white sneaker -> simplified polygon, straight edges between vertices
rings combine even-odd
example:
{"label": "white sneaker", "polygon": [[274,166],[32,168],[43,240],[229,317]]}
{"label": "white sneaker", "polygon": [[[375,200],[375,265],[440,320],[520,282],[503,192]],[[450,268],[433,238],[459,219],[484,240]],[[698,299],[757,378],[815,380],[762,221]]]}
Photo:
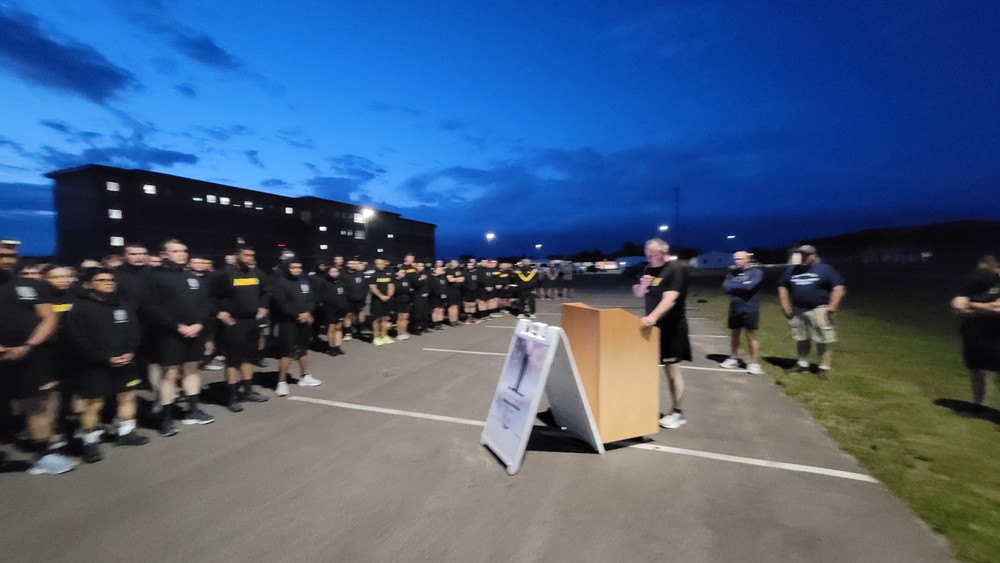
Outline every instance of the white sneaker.
{"label": "white sneaker", "polygon": [[527,319],[530,317],[526,314],[520,314],[516,317],[519,319]]}
{"label": "white sneaker", "polygon": [[410,339],[409,335],[405,333],[401,333],[396,337],[396,341],[401,341]]}
{"label": "white sneaker", "polygon": [[750,363],[747,367],[747,373],[753,375],[763,375],[764,373],[759,363]]}
{"label": "white sneaker", "polygon": [[287,382],[283,381],[279,381],[276,388],[275,392],[276,396],[280,397],[289,396],[289,388]]}
{"label": "white sneaker", "polygon": [[537,317],[537,315],[535,314],[530,314],[529,317],[531,319],[536,319]]}
{"label": "white sneaker", "polygon": [[310,374],[304,374],[299,380],[297,384],[302,387],[310,387],[322,385],[322,381],[315,378]]}
{"label": "white sneaker", "polygon": [[721,368],[728,369],[735,369],[739,368],[739,360],[735,358],[728,358],[719,364]]}
{"label": "white sneaker", "polygon": [[686,420],[682,412],[674,411],[659,420],[659,424],[662,428],[669,429],[674,429],[678,428],[686,423]]}

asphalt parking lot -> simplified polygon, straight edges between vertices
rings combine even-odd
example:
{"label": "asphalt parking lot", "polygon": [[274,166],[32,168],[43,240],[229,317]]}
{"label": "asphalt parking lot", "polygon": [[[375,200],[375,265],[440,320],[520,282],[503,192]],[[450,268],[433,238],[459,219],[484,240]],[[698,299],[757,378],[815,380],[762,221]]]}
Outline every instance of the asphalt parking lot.
{"label": "asphalt parking lot", "polygon": [[[831,441],[817,424],[765,376],[722,370],[706,356],[725,352],[727,342],[719,325],[689,310],[695,361],[685,368],[687,426],[654,434],[652,440],[615,443],[604,456],[539,421],[520,471],[512,477],[478,440],[516,320],[508,315],[482,324],[446,329],[377,348],[358,341],[345,342],[346,357],[314,355],[313,374],[325,382],[319,388],[292,387],[291,397],[254,404],[238,415],[210,403],[206,408],[218,421],[202,427],[183,427],[177,436],[165,439],[146,429],[153,442],[140,448],[105,447],[105,460],[59,476],[0,473],[0,550],[4,561],[446,561],[597,561],[848,561],[951,561],[946,545]],[[622,307],[637,313],[641,305],[614,277],[582,279],[576,300],[597,307]],[[561,301],[539,301],[539,322],[559,325]],[[272,359],[257,379],[273,389],[276,363]],[[668,405],[666,386],[661,384],[661,404]],[[207,383],[220,379],[217,373],[205,373]]]}

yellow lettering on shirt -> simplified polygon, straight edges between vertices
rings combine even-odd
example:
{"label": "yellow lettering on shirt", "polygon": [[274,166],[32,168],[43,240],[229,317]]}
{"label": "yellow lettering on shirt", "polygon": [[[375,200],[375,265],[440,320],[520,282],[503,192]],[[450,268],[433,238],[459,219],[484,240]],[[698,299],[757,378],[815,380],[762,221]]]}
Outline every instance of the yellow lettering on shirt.
{"label": "yellow lettering on shirt", "polygon": [[70,303],[63,304],[53,304],[53,311],[57,313],[63,313],[69,311],[74,306]]}
{"label": "yellow lettering on shirt", "polygon": [[252,286],[259,285],[259,279],[255,277],[250,278],[235,278],[233,282],[234,287],[248,286]]}
{"label": "yellow lettering on shirt", "polygon": [[379,283],[387,283],[392,281],[392,278],[388,277],[384,277],[386,278],[376,278],[376,282]]}
{"label": "yellow lettering on shirt", "polygon": [[654,278],[651,283],[651,285],[656,286],[657,286],[662,282],[662,278]]}

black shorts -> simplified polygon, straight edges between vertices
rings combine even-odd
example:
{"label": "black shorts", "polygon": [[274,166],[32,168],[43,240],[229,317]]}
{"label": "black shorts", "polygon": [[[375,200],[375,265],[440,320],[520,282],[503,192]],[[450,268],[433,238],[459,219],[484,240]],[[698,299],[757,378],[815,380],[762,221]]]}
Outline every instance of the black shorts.
{"label": "black shorts", "polygon": [[304,355],[311,340],[312,332],[312,325],[304,323],[299,323],[295,321],[283,321],[274,325],[275,337],[280,357],[297,359]]}
{"label": "black shorts", "polygon": [[82,399],[97,399],[106,398],[123,392],[137,390],[141,380],[136,371],[136,363],[116,368],[96,369],[86,369],[77,373],[73,376],[71,386],[73,394]]}
{"label": "black shorts", "polygon": [[373,296],[370,306],[370,314],[375,318],[389,317],[390,313],[390,302],[385,302],[378,298]]}
{"label": "black shorts", "polygon": [[159,363],[164,366],[178,366],[184,363],[200,361],[204,357],[205,347],[205,338],[202,333],[193,338],[186,338],[176,333],[161,332],[158,336],[157,346]]}
{"label": "black shorts", "polygon": [[258,356],[258,342],[261,332],[258,322],[255,318],[246,319],[237,318],[232,326],[223,324],[221,332],[223,347],[227,367],[237,367],[243,364],[252,362]]}
{"label": "black shorts", "polygon": [[671,320],[663,326],[658,326],[660,330],[660,364],[673,364],[682,361],[692,361],[692,353],[688,333],[688,326],[685,318]]}
{"label": "black shorts", "polygon": [[462,291],[460,287],[449,287],[447,295],[447,306],[457,306],[461,304],[462,300]]}
{"label": "black shorts", "polygon": [[348,313],[353,314],[357,316],[364,310],[366,304],[365,300],[350,300],[348,306]]}
{"label": "black shorts", "polygon": [[53,362],[51,352],[42,346],[31,350],[25,358],[15,362],[0,361],[0,398],[15,399],[26,399],[49,393],[58,388],[57,365]]}
{"label": "black shorts", "polygon": [[413,306],[413,302],[411,301],[399,302],[401,301],[395,301],[393,304],[393,310],[398,313],[406,314],[410,313]]}
{"label": "black shorts", "polygon": [[436,309],[443,308],[447,306],[447,295],[435,294],[431,294],[429,298],[429,305],[432,309]]}
{"label": "black shorts", "polygon": [[462,299],[463,303],[475,303],[477,299],[477,289],[469,289],[462,287]]}
{"label": "black shorts", "polygon": [[350,311],[346,308],[341,308],[331,305],[324,305],[323,309],[325,316],[325,321],[327,325],[334,325],[342,322],[344,318]]}
{"label": "black shorts", "polygon": [[759,330],[759,312],[734,312],[730,311],[728,317],[728,329],[744,329],[754,331]]}

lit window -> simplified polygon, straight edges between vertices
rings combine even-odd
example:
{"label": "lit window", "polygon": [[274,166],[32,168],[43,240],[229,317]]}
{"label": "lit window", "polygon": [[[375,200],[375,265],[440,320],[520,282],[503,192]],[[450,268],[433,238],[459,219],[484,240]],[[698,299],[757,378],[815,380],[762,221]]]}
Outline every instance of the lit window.
{"label": "lit window", "polygon": [[387,233],[387,237],[388,239],[392,239],[394,238],[394,234],[390,234],[392,233],[388,234]]}
{"label": "lit window", "polygon": [[347,230],[346,232],[347,236],[353,236],[354,233],[353,230]]}
{"label": "lit window", "polygon": [[196,196],[197,197],[193,197],[192,200],[198,202],[203,202],[204,200],[204,198]]}
{"label": "lit window", "polygon": [[107,182],[106,183],[106,187],[107,191],[114,192],[120,192],[120,187],[119,183],[110,181],[109,181]]}
{"label": "lit window", "polygon": [[226,197],[220,197],[219,202],[223,205],[229,205],[230,203],[230,198]]}
{"label": "lit window", "polygon": [[111,236],[110,239],[110,245],[113,246],[124,246],[124,238],[120,236]]}
{"label": "lit window", "polygon": [[265,209],[261,206],[256,206],[255,209],[258,210],[262,210]]}
{"label": "lit window", "polygon": [[354,235],[356,240],[364,240],[365,238],[365,231],[361,230],[357,230]]}
{"label": "lit window", "polygon": [[253,206],[253,205],[252,201],[245,201],[244,203],[244,207],[247,208],[252,208]]}
{"label": "lit window", "polygon": [[288,214],[293,214],[294,211],[293,208],[289,207],[285,207],[285,213]]}
{"label": "lit window", "polygon": [[318,247],[322,250],[326,250],[328,249],[328,245],[326,244],[322,244]]}
{"label": "lit window", "polygon": [[154,195],[157,193],[156,186],[151,184],[147,184],[143,186],[143,190],[145,194]]}
{"label": "lit window", "polygon": [[341,230],[341,235],[347,235],[347,231],[345,230]]}
{"label": "lit window", "polygon": [[110,219],[122,219],[123,215],[122,214],[122,210],[118,209],[108,209],[108,215]]}
{"label": "lit window", "polygon": [[325,226],[320,226],[318,231],[325,232],[327,231],[327,227]]}
{"label": "lit window", "polygon": [[384,249],[383,248],[379,248],[378,247],[377,252],[380,253],[384,252]]}
{"label": "lit window", "polygon": [[209,203],[216,203],[218,198],[214,195],[211,195],[211,194],[206,196],[206,201]]}
{"label": "lit window", "polygon": [[364,223],[364,217],[362,213],[355,213],[354,216],[354,222],[357,223]]}

